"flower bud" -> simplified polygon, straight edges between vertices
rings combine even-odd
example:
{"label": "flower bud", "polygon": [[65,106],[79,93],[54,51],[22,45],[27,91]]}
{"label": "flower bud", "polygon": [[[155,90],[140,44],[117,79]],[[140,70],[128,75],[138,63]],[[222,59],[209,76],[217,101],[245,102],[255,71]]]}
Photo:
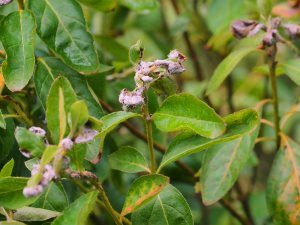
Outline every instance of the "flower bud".
{"label": "flower bud", "polygon": [[279,39],[279,35],[277,30],[276,29],[273,29],[269,30],[266,34],[263,39],[263,46],[265,46],[269,47],[275,44]]}
{"label": "flower bud", "polygon": [[185,69],[181,63],[179,62],[170,62],[167,69],[169,74],[170,74],[170,75],[183,73],[185,70]]}
{"label": "flower bud", "polygon": [[93,140],[95,136],[99,133],[97,130],[95,130],[88,128],[85,127],[80,134],[76,137],[74,142],[78,144],[81,143],[85,143]]}
{"label": "flower bud", "polygon": [[43,190],[43,186],[41,185],[37,185],[33,187],[25,187],[23,190],[23,195],[27,198],[34,197],[40,194]]}
{"label": "flower bud", "polygon": [[145,76],[141,77],[141,80],[145,83],[149,83],[153,81],[153,78],[149,76]]}
{"label": "flower bud", "polygon": [[71,150],[73,146],[73,141],[69,138],[64,138],[61,142],[61,147],[65,150]]}
{"label": "flower bud", "polygon": [[55,176],[55,173],[53,167],[51,165],[47,164],[44,168],[42,179],[40,183],[43,187],[47,186],[50,182]]}
{"label": "flower bud", "polygon": [[0,6],[8,4],[12,2],[12,0],[0,0]]}
{"label": "flower bud", "polygon": [[134,91],[131,92],[126,89],[123,89],[120,94],[119,97],[119,102],[125,107],[135,107],[144,103],[143,92],[144,89],[143,88],[139,88]]}
{"label": "flower bud", "polygon": [[290,37],[291,38],[293,39],[297,37],[298,36],[300,36],[300,26],[296,24],[284,24],[283,26],[286,32]]}
{"label": "flower bud", "polygon": [[38,136],[43,137],[45,137],[46,133],[47,132],[43,129],[39,127],[33,127],[35,126],[29,128],[30,133],[31,132]]}
{"label": "flower bud", "polygon": [[265,26],[255,21],[249,20],[237,20],[232,23],[231,28],[234,37],[235,37],[238,39],[240,39],[257,34],[260,30],[264,30],[265,28]]}
{"label": "flower bud", "polygon": [[181,63],[185,61],[186,61],[187,57],[181,53],[177,50],[175,50],[177,49],[173,50],[168,54],[168,58],[171,60],[175,60],[181,62]]}
{"label": "flower bud", "polygon": [[31,158],[32,156],[32,155],[29,151],[22,149],[20,149],[21,154],[25,157],[27,158]]}

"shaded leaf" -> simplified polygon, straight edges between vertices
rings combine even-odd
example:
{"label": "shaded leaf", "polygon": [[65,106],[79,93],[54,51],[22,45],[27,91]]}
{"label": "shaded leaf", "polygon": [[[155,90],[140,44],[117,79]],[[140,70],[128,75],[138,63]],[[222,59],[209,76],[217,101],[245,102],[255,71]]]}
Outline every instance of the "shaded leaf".
{"label": "shaded leaf", "polygon": [[99,118],[104,115],[104,113],[98,101],[95,97],[95,95],[88,85],[87,81],[85,76],[80,75],[80,74],[64,65],[59,59],[53,58],[47,57],[49,58],[38,58],[37,65],[34,77],[35,86],[37,94],[41,101],[42,105],[46,108],[46,103],[47,97],[49,93],[50,88],[55,79],[60,75],[62,75],[67,78],[70,82],[79,100],[84,100],[87,105],[89,110],[89,114],[97,118]]}
{"label": "shaded leaf", "polygon": [[54,143],[58,143],[64,136],[67,128],[67,124],[66,120],[67,116],[67,112],[69,112],[71,106],[76,100],[76,95],[70,83],[66,78],[62,77],[57,77],[53,83],[50,90],[46,105],[46,113],[47,125],[50,131],[52,139],[53,139]]}
{"label": "shaded leaf", "polygon": [[300,199],[300,176],[299,172],[300,166],[300,146],[295,142],[288,137],[283,134],[282,136],[282,140],[284,147],[278,151],[274,162],[272,166],[271,172],[268,179],[267,192],[267,201],[268,207],[276,223],[276,224],[293,225],[299,224],[300,218],[299,197]]}
{"label": "shaded leaf", "polygon": [[0,172],[0,178],[7,177],[11,176],[13,170],[14,164],[14,159],[12,159],[4,165]]}
{"label": "shaded leaf", "polygon": [[84,101],[82,99],[81,101],[77,101],[75,102],[71,105],[68,119],[69,124],[72,134],[73,134],[83,126],[85,125],[89,118],[88,111],[88,109]]}
{"label": "shaded leaf", "polygon": [[34,72],[35,59],[34,52],[34,39],[36,27],[35,22],[33,15],[29,12],[25,10],[20,10],[15,12],[14,12],[5,17],[1,23],[0,36],[3,46],[7,55],[7,59],[3,62],[2,67],[2,71],[5,81],[6,86],[12,91],[20,91],[26,86]]}
{"label": "shaded leaf", "polygon": [[138,151],[135,148],[127,146],[128,147],[123,147],[119,150],[115,152],[108,156],[109,162],[112,169],[118,170],[130,173],[134,173],[141,172],[145,171],[150,172],[148,165],[144,156]]}
{"label": "shaded leaf", "polygon": [[90,214],[94,207],[97,197],[97,193],[98,192],[94,191],[83,195],[72,203],[68,208],[64,210],[62,215],[56,218],[51,224],[54,225],[64,225],[68,224],[77,225],[85,225],[89,214]]}
{"label": "shaded leaf", "polygon": [[17,209],[28,205],[33,203],[37,198],[25,198],[22,193],[23,189],[26,185],[28,180],[27,178],[15,177],[3,177],[5,178],[0,178],[0,206],[11,209]]}
{"label": "shaded leaf", "polygon": [[227,126],[227,130],[225,134],[215,139],[210,139],[202,137],[198,135],[187,133],[177,136],[170,144],[168,149],[163,158],[158,170],[160,170],[168,164],[186,156],[199,152],[220,143],[222,143],[233,140],[242,136],[252,131],[257,125],[259,121],[257,112],[251,109],[246,109],[229,115],[224,119]]}
{"label": "shaded leaf", "polygon": [[152,118],[157,128],[163,131],[171,132],[172,131],[180,131],[185,130],[192,131],[202,136],[210,138],[214,138],[222,134],[225,130],[225,124],[221,117],[217,115],[213,109],[208,106],[208,105],[197,98],[189,94],[184,93],[182,94],[174,95],[167,98],[162,105],[154,114]]}
{"label": "shaded leaf", "polygon": [[119,2],[125,6],[126,6],[131,9],[137,11],[141,12],[145,11],[149,11],[154,10],[159,6],[159,2],[156,0],[119,0]]}
{"label": "shaded leaf", "polygon": [[15,129],[14,124],[14,122],[12,118],[7,118],[5,119],[6,123],[6,129],[4,129],[0,128],[0,162],[6,158],[9,153],[13,148],[15,140],[14,133]]}
{"label": "shaded leaf", "polygon": [[16,211],[13,215],[13,219],[20,221],[44,221],[58,216],[61,214],[58,212],[40,208],[28,207],[24,207],[22,208],[16,210]]}
{"label": "shaded leaf", "polygon": [[40,37],[48,46],[52,50],[69,66],[82,73],[87,74],[96,72],[99,66],[98,57],[93,42],[91,34],[87,31],[84,16],[80,4],[73,0],[43,0],[37,1],[29,0],[29,7],[35,15],[37,24],[37,30]]}
{"label": "shaded leaf", "polygon": [[51,182],[45,189],[41,195],[32,206],[34,207],[46,209],[54,211],[62,212],[63,210],[69,206],[68,198],[64,188],[61,183],[57,183]]}
{"label": "shaded leaf", "polygon": [[42,138],[36,135],[30,131],[25,128],[21,127],[17,127],[15,131],[15,137],[18,143],[20,149],[30,153],[33,156],[37,156],[37,157],[42,155],[46,147],[44,142]]}
{"label": "shaded leaf", "polygon": [[145,203],[155,196],[164,189],[169,182],[169,178],[158,174],[154,174],[150,175],[142,176],[136,179],[132,184],[127,194],[123,208],[120,216],[124,216],[130,213],[131,213],[140,207],[141,207],[141,205]]}
{"label": "shaded leaf", "polygon": [[207,91],[206,89],[206,94],[209,95],[219,88],[220,86],[226,78],[243,58],[252,52],[256,50],[256,47],[247,47],[249,48],[245,48],[231,52],[218,66],[215,70],[208,84]]}
{"label": "shaded leaf", "polygon": [[132,221],[133,225],[149,225],[147,224],[156,225],[170,225],[174,224],[179,225],[193,225],[193,219],[191,211],[188,204],[181,193],[177,189],[171,185],[167,185],[163,191],[159,193],[156,197],[136,211],[132,215]]}

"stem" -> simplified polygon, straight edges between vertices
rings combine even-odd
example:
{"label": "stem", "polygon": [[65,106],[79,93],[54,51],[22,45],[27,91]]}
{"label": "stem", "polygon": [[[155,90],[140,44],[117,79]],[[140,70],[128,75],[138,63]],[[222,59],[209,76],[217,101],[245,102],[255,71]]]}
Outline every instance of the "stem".
{"label": "stem", "polygon": [[268,56],[268,60],[270,75],[270,79],[272,91],[273,104],[274,112],[274,121],[276,140],[276,149],[278,150],[280,146],[280,138],[279,133],[280,133],[279,114],[278,95],[277,85],[276,80],[276,69],[277,61],[276,63],[277,46],[275,43],[274,45],[270,47],[270,51]]}
{"label": "stem", "polygon": [[100,197],[101,197],[109,214],[110,214],[114,221],[116,225],[123,225],[122,221],[120,221],[116,215],[115,211],[112,206],[102,186],[99,182],[97,182],[96,187],[98,189]]}
{"label": "stem", "polygon": [[0,57],[4,59],[5,57],[6,59],[6,53],[2,50],[0,50]]}
{"label": "stem", "polygon": [[145,93],[145,103],[143,108],[143,112],[145,121],[146,131],[148,147],[150,156],[151,168],[151,172],[154,173],[156,172],[156,162],[154,149],[153,144],[152,126],[151,116],[150,115],[148,106],[148,102],[147,93]]}
{"label": "stem", "polygon": [[24,1],[22,0],[18,0],[18,9],[20,10],[24,10]]}

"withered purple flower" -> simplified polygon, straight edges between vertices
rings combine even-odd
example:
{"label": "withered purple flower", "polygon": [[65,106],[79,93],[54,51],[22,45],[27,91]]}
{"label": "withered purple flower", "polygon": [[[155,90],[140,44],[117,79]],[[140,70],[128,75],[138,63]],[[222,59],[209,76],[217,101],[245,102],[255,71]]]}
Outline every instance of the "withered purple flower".
{"label": "withered purple flower", "polygon": [[252,20],[237,20],[232,23],[231,28],[233,34],[237,39],[241,39],[247,37],[252,36],[256,34],[261,30],[265,30],[265,26],[264,25]]}
{"label": "withered purple flower", "polygon": [[12,2],[12,0],[0,0],[0,6],[5,5],[6,5]]}

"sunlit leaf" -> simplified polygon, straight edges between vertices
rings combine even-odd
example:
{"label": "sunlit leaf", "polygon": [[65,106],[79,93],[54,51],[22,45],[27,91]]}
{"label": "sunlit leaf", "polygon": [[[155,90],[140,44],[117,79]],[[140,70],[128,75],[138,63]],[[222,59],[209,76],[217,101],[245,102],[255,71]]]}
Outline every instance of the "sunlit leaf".
{"label": "sunlit leaf", "polygon": [[0,178],[7,177],[11,176],[13,170],[14,164],[14,159],[12,159],[4,165],[0,172]]}

